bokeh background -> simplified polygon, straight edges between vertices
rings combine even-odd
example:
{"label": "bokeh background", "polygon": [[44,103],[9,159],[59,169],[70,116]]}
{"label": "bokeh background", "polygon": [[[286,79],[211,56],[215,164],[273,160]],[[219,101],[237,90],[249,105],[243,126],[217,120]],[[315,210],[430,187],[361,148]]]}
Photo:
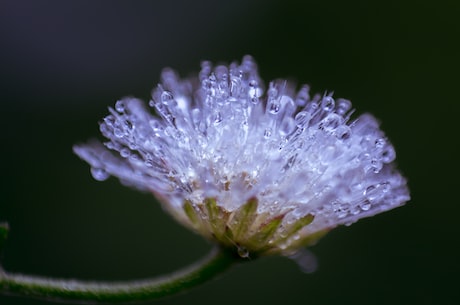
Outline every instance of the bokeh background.
{"label": "bokeh background", "polygon": [[[458,286],[460,273],[458,172],[459,110],[459,1],[289,1],[94,1],[19,1],[0,1],[0,138],[1,148],[0,219],[10,222],[11,232],[2,256],[2,265],[9,271],[60,277],[105,280],[120,280],[161,275],[193,262],[207,253],[211,246],[199,237],[183,228],[166,215],[151,196],[123,187],[113,178],[101,183],[92,179],[88,166],[72,153],[72,145],[100,135],[97,123],[118,98],[131,94],[147,100],[162,68],[169,65],[185,76],[198,71],[201,59],[229,62],[251,53],[259,63],[264,81],[279,77],[291,77],[302,83],[309,83],[314,91],[335,90],[335,96],[351,99],[359,113],[370,111],[383,122],[382,127],[397,149],[399,167],[408,178],[413,199],[405,207],[333,231],[312,249],[321,264],[315,274],[303,274],[291,260],[279,257],[261,259],[232,269],[217,280],[184,294],[156,301],[152,304],[456,304],[460,298]],[[0,304],[43,305],[48,301],[0,296]]]}

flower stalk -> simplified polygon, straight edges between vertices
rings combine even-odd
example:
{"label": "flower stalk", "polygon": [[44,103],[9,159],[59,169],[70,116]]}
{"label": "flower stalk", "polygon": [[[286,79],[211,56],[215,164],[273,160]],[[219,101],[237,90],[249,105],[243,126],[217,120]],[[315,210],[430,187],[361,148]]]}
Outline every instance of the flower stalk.
{"label": "flower stalk", "polygon": [[74,303],[122,303],[148,301],[181,292],[211,280],[237,262],[242,260],[232,252],[216,247],[206,257],[186,268],[168,275],[156,278],[118,282],[81,281],[72,279],[58,279],[35,276],[8,273],[0,269],[0,293],[5,294],[45,299],[55,301],[65,300]]}

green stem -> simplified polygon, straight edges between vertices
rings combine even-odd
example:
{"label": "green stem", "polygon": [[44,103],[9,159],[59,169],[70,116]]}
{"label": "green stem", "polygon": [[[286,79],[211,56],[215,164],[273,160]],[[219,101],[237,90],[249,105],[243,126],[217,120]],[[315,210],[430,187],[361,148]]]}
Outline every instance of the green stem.
{"label": "green stem", "polygon": [[0,293],[30,297],[43,298],[50,300],[70,300],[76,303],[86,303],[90,302],[97,303],[128,302],[134,302],[150,300],[173,294],[198,285],[211,279],[228,268],[238,260],[234,254],[216,247],[209,255],[200,261],[182,270],[167,276],[157,278],[122,282],[88,282],[66,279],[56,279],[25,275],[7,273],[0,269]]}

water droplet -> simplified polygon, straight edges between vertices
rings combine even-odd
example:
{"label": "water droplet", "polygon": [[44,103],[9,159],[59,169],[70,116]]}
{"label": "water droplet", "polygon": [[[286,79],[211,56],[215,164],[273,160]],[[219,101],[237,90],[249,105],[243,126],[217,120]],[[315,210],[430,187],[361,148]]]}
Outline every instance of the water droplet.
{"label": "water droplet", "polygon": [[311,114],[308,112],[304,111],[300,111],[295,117],[295,121],[297,126],[300,128],[305,128],[310,120],[311,118]]}
{"label": "water droplet", "polygon": [[104,121],[107,126],[112,127],[114,126],[116,120],[114,116],[113,115],[109,115],[104,118]]}
{"label": "water droplet", "polygon": [[153,160],[149,159],[148,159],[144,161],[144,164],[148,167],[153,167]]}
{"label": "water droplet", "polygon": [[259,103],[260,101],[261,100],[257,97],[251,97],[251,102],[255,105]]}
{"label": "water droplet", "polygon": [[238,97],[240,92],[241,86],[241,78],[236,76],[231,76],[230,90],[231,96]]}
{"label": "water droplet", "polygon": [[321,106],[324,111],[329,112],[333,110],[335,106],[335,102],[333,98],[329,96],[325,96],[322,100],[321,102]]}
{"label": "water droplet", "polygon": [[174,98],[171,92],[166,90],[161,93],[161,100],[163,104],[168,105],[174,101]]}
{"label": "water droplet", "polygon": [[389,163],[393,161],[396,157],[396,154],[394,149],[391,144],[387,144],[383,149],[380,155],[381,159],[383,163]]}
{"label": "water droplet", "polygon": [[238,255],[242,258],[249,258],[249,253],[248,249],[242,246],[237,246],[237,251]]}
{"label": "water droplet", "polygon": [[262,90],[259,86],[258,88],[258,84],[256,80],[252,80],[249,82],[249,86],[248,95],[251,100],[251,101],[253,104],[257,104],[259,102],[259,98],[262,94]]}
{"label": "water droplet", "polygon": [[102,134],[105,136],[110,138],[112,131],[112,129],[104,123],[101,123],[99,128]]}
{"label": "water droplet", "polygon": [[385,139],[381,138],[379,138],[375,140],[375,148],[380,149],[384,147],[386,143]]}
{"label": "water droplet", "polygon": [[371,207],[372,205],[370,201],[366,199],[359,205],[362,210],[364,211],[368,211]]}
{"label": "water droplet", "polygon": [[132,131],[134,128],[134,126],[131,121],[127,120],[126,120],[122,123],[124,123],[125,130]]}
{"label": "water droplet", "polygon": [[279,129],[279,133],[283,136],[288,135],[294,130],[295,126],[296,126],[295,121],[292,117],[285,117],[283,120]]}
{"label": "water droplet", "polygon": [[98,181],[103,181],[108,179],[110,175],[110,174],[106,172],[107,171],[101,168],[96,168],[92,167],[91,169],[91,173],[94,179]]}
{"label": "water droplet", "polygon": [[386,181],[387,182],[382,182],[380,185],[382,189],[382,190],[385,194],[387,192],[391,189],[391,185],[390,182]]}
{"label": "water droplet", "polygon": [[368,186],[364,192],[365,197],[368,193],[372,192],[375,188],[376,190],[376,186],[372,185],[371,185],[369,186]]}
{"label": "water droplet", "polygon": [[334,132],[337,138],[341,140],[346,140],[350,138],[351,136],[351,130],[348,126],[344,125],[341,125],[337,127],[337,128]]}
{"label": "water droplet", "polygon": [[119,100],[118,100],[115,105],[115,109],[120,113],[124,113],[125,109],[125,105],[123,101]]}
{"label": "water droplet", "polygon": [[138,148],[138,143],[134,140],[130,140],[128,143],[128,145],[129,149],[133,150],[137,150]]}
{"label": "water droplet", "polygon": [[120,151],[120,155],[124,158],[130,157],[129,156],[131,153],[130,149],[129,149],[125,147],[126,148],[121,149]]}
{"label": "water droplet", "polygon": [[360,210],[360,207],[357,205],[352,205],[350,208],[350,212],[352,215],[356,215],[359,214]]}
{"label": "water droplet", "polygon": [[278,231],[278,235],[282,238],[286,238],[288,237],[288,233],[286,229],[285,224],[283,224],[283,225],[279,227]]}
{"label": "water droplet", "polygon": [[272,129],[270,128],[266,128],[264,132],[264,136],[266,139],[270,138],[272,133]]}
{"label": "water droplet", "polygon": [[129,159],[130,161],[135,163],[139,162],[141,158],[140,157],[140,156],[135,153],[131,153],[133,154],[130,154]]}
{"label": "water droplet", "polygon": [[343,218],[348,215],[350,204],[346,203],[342,203],[336,200],[331,203],[334,212],[337,216],[339,218]]}
{"label": "water droplet", "polygon": [[114,128],[114,133],[115,137],[119,138],[123,138],[124,136],[124,130],[118,126]]}
{"label": "water droplet", "polygon": [[214,120],[214,124],[217,125],[221,123],[223,119],[221,112],[220,111],[216,113]]}
{"label": "water droplet", "polygon": [[335,130],[338,126],[342,124],[343,118],[340,116],[336,114],[332,113],[330,113],[321,121],[318,127],[323,130],[328,131],[330,132]]}
{"label": "water droplet", "polygon": [[267,104],[268,109],[271,114],[277,114],[280,110],[280,102],[276,99],[271,99]]}
{"label": "water droplet", "polygon": [[371,161],[371,166],[374,173],[379,173],[383,166],[383,164],[379,159],[373,158]]}
{"label": "water droplet", "polygon": [[380,149],[384,147],[386,143],[386,140],[383,138],[379,138],[375,140],[375,147],[378,149]]}
{"label": "water droplet", "polygon": [[348,100],[342,98],[338,98],[336,102],[336,113],[343,116],[345,113],[351,109],[352,103]]}
{"label": "water droplet", "polygon": [[319,106],[317,102],[313,101],[312,101],[308,103],[307,104],[305,107],[305,111],[309,112],[310,113],[315,113]]}
{"label": "water droplet", "polygon": [[386,192],[390,189],[390,185],[389,182],[382,182],[384,183],[380,183],[373,185],[369,185],[363,193],[363,194],[369,201],[374,202],[378,201],[384,197]]}

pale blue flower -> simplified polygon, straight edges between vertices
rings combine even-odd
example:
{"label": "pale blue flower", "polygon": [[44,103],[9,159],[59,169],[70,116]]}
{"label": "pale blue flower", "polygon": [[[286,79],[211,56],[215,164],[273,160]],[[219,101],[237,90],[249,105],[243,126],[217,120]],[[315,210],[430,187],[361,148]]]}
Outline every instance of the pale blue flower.
{"label": "pale blue flower", "polygon": [[111,175],[117,177],[125,184],[152,192],[178,221],[208,238],[228,247],[235,247],[243,257],[252,254],[288,254],[314,242],[327,231],[341,224],[348,225],[360,219],[400,206],[410,199],[405,180],[394,167],[395,152],[393,147],[380,129],[377,120],[368,114],[352,118],[353,109],[349,100],[334,99],[331,94],[309,96],[309,86],[303,86],[296,92],[294,85],[284,79],[270,82],[267,89],[258,74],[257,66],[251,57],[245,56],[241,63],[212,67],[211,63],[205,61],[197,78],[181,79],[174,70],[167,69],[162,72],[160,85],[154,90],[149,105],[155,110],[156,116],[138,99],[128,97],[118,101],[100,125],[101,132],[109,140],[103,145],[97,142],[76,146],[74,151],[90,164],[95,179],[104,180]]}

